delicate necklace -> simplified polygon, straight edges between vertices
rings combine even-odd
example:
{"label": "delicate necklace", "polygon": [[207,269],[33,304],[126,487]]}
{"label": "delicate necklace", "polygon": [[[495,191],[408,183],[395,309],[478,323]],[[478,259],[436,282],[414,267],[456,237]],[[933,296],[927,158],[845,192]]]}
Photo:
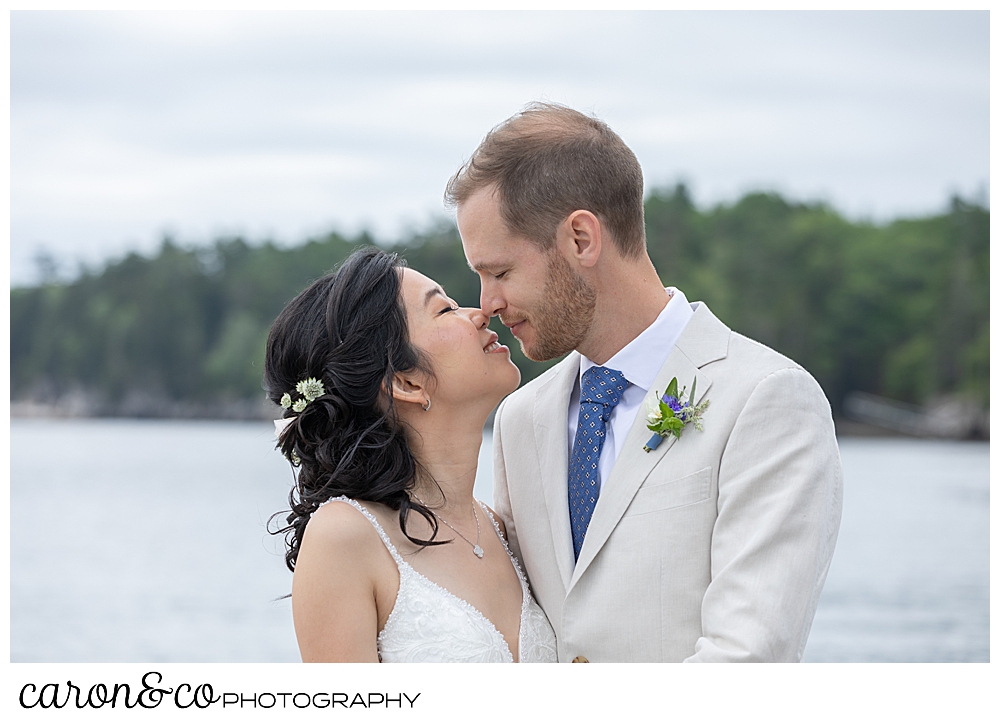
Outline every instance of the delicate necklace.
{"label": "delicate necklace", "polygon": [[411,493],[415,499],[423,505],[440,521],[450,528],[464,540],[472,546],[474,554],[480,559],[484,557],[484,552],[479,543],[481,531],[475,502],[473,502],[473,511],[477,526],[477,538],[475,544],[443,518],[435,511],[427,506],[416,494]]}

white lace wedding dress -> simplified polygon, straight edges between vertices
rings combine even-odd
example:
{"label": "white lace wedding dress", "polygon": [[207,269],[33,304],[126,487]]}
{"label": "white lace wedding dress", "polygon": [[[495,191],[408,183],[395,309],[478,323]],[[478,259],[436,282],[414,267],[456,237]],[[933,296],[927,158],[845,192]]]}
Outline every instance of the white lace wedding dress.
{"label": "white lace wedding dress", "polygon": [[[400,579],[399,590],[391,613],[376,642],[381,662],[478,662],[491,663],[514,662],[509,646],[494,624],[468,602],[456,596],[419,573],[404,561],[375,517],[357,501],[346,497],[336,497],[327,502],[341,501],[353,505],[371,522],[397,564]],[[524,575],[516,559],[511,553],[492,514],[480,503],[489,517],[514,567],[522,588],[522,600],[518,645],[520,662],[557,662],[555,635],[545,615],[531,595]]]}

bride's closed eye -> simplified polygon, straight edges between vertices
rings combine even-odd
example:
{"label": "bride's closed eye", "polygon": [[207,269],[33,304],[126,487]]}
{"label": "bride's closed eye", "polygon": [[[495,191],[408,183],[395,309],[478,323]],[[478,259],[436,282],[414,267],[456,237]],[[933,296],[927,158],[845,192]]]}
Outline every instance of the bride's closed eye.
{"label": "bride's closed eye", "polygon": [[450,312],[454,312],[458,311],[460,307],[456,306],[450,306],[443,309],[438,312],[439,316],[440,315]]}

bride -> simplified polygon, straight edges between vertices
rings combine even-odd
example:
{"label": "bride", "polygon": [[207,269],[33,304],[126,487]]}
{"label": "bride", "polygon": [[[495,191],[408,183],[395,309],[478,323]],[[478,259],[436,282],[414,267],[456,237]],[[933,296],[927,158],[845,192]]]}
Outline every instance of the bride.
{"label": "bride", "polygon": [[520,374],[479,309],[459,308],[434,281],[405,266],[396,256],[371,248],[355,251],[336,272],[318,280],[290,302],[272,325],[267,344],[264,380],[270,399],[286,409],[279,426],[279,448],[298,470],[286,527],[286,563],[293,572],[292,605],[296,636],[303,661],[404,662],[556,662],[555,637],[543,612],[531,597],[524,575],[506,544],[502,522],[472,495],[483,428],[490,411],[519,384]]}

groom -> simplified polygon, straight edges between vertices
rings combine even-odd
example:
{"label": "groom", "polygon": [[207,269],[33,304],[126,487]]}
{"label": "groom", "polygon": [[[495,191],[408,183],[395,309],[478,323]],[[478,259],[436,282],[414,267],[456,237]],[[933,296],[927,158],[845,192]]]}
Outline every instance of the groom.
{"label": "groom", "polygon": [[[833,552],[841,515],[842,473],[829,405],[817,382],[798,364],[726,327],[702,302],[690,303],[679,289],[663,287],[645,249],[642,171],[633,153],[606,124],[560,105],[534,103],[493,130],[449,183],[445,198],[455,207],[466,258],[481,279],[481,307],[511,328],[529,359],[547,360],[570,352],[563,361],[507,398],[497,410],[494,428],[494,497],[511,542],[557,635],[560,662],[800,661]],[[673,407],[706,405],[697,425],[674,418],[683,435],[651,438],[657,402],[675,378],[681,400],[667,400]]]}

